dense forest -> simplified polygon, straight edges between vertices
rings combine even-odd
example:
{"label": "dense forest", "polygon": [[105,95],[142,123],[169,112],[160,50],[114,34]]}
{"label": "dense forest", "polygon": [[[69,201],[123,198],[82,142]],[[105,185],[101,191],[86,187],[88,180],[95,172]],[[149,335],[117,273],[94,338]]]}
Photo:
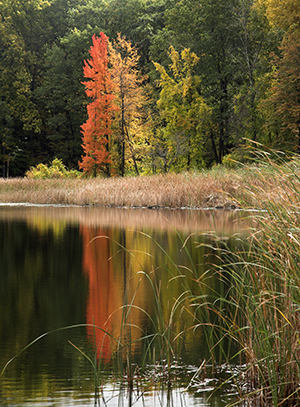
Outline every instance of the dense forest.
{"label": "dense forest", "polygon": [[[243,160],[244,148],[252,140],[265,146],[296,153],[300,151],[299,133],[300,123],[300,0],[0,0],[0,164],[2,176],[22,176],[32,166],[58,158],[70,169],[82,169],[89,174],[126,175],[199,169],[234,159]],[[102,165],[92,165],[93,148],[100,148]],[[97,99],[100,93],[106,96],[106,101]],[[101,141],[102,146],[94,147],[96,142]],[[107,94],[112,97],[107,105]]]}

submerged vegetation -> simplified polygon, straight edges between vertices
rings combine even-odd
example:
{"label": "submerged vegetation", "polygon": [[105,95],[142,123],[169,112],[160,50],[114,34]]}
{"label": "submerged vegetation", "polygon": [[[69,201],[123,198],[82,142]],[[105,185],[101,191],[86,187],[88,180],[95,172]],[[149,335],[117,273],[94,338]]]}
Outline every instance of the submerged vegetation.
{"label": "submerged vegetation", "polygon": [[[200,278],[197,274],[197,265],[186,271],[174,264],[168,253],[163,251],[172,266],[168,271],[170,279],[179,279],[184,287],[183,292],[170,307],[168,316],[162,311],[160,299],[161,291],[160,282],[155,280],[155,273],[140,272],[138,278],[145,278],[150,285],[156,300],[156,319],[150,319],[155,333],[143,333],[141,341],[145,354],[145,366],[139,366],[139,377],[130,358],[132,345],[137,341],[132,334],[132,329],[141,329],[133,324],[130,316],[136,311],[134,295],[124,298],[122,328],[118,338],[113,338],[110,332],[105,333],[111,340],[119,370],[127,380],[126,385],[131,392],[135,386],[141,385],[141,376],[147,378],[145,367],[151,361],[156,368],[151,374],[162,379],[160,386],[175,385],[172,381],[172,369],[184,330],[196,330],[200,326],[205,329],[206,337],[211,353],[208,360],[202,362],[195,376],[205,370],[206,365],[213,365],[224,361],[230,365],[234,357],[240,360],[239,370],[231,376],[238,393],[236,404],[254,406],[297,406],[300,401],[300,353],[299,349],[300,333],[300,273],[300,163],[298,158],[288,162],[281,162],[278,155],[275,161],[268,159],[250,167],[235,169],[217,167],[208,172],[160,175],[136,178],[34,180],[26,179],[1,180],[1,202],[27,202],[129,206],[198,207],[235,205],[241,207],[258,209],[247,216],[252,222],[247,238],[234,237],[234,244],[229,244],[216,238],[211,245],[215,252],[215,260],[211,263],[209,272]],[[220,285],[212,297],[204,294],[211,271],[220,278]],[[178,313],[190,315],[189,325],[178,332],[174,327]],[[94,370],[97,390],[102,380],[99,376],[100,369],[96,355],[94,359],[86,355]],[[139,309],[147,318],[151,318],[144,309]],[[101,353],[101,342],[94,345]],[[183,240],[181,250],[187,250]],[[153,344],[157,353],[153,354]]]}

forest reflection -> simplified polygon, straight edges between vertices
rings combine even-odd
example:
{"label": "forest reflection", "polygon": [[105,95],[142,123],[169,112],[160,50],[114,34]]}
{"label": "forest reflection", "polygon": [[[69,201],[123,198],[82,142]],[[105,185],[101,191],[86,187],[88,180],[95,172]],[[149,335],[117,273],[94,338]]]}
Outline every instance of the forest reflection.
{"label": "forest reflection", "polygon": [[[134,326],[130,330],[130,338],[134,343],[131,347],[131,352],[138,353],[142,344],[137,340],[147,333],[153,333],[154,327],[150,324],[156,317],[157,310],[152,286],[145,275],[147,273],[158,288],[159,298],[165,324],[169,321],[171,310],[175,300],[179,298],[186,286],[196,295],[207,294],[217,291],[218,279],[213,277],[212,272],[204,277],[210,281],[200,293],[199,286],[195,280],[200,279],[216,259],[212,249],[205,245],[199,247],[201,239],[187,241],[183,250],[183,240],[172,230],[157,233],[152,229],[151,236],[134,230],[80,227],[80,232],[83,239],[83,269],[88,277],[89,286],[87,304],[87,311],[88,335],[95,342],[102,359],[108,361],[119,340],[123,343],[122,332],[124,328],[124,313],[130,312],[130,323]],[[188,354],[192,351],[193,356],[198,349],[203,355],[203,342],[200,337],[203,333],[188,330],[184,336],[185,344],[183,351]],[[186,326],[193,326],[193,317],[190,312],[185,312],[183,302],[177,316],[173,321],[172,331],[175,338]],[[175,279],[178,274],[177,265],[184,266],[184,282],[181,278]],[[193,260],[193,265],[185,249],[187,249]],[[93,325],[104,330],[94,329]],[[107,331],[114,339],[103,332]],[[207,243],[207,238],[201,240]]]}
{"label": "forest reflection", "polygon": [[[138,365],[142,356],[142,342],[138,341],[146,332],[149,336],[155,332],[151,320],[155,320],[157,309],[150,281],[157,287],[162,308],[162,319],[167,323],[174,300],[180,296],[187,282],[191,290],[197,294],[198,281],[204,274],[209,281],[205,289],[207,295],[219,289],[218,282],[210,268],[217,261],[214,252],[207,243],[212,243],[210,234],[212,230],[225,240],[237,233],[243,233],[245,222],[241,213],[230,211],[180,211],[122,210],[99,208],[31,207],[0,207],[0,249],[1,271],[0,304],[3,311],[0,315],[0,338],[1,366],[32,340],[42,334],[61,327],[76,324],[89,324],[79,332],[68,331],[48,336],[36,344],[10,366],[4,379],[5,385],[0,388],[0,404],[9,399],[21,404],[30,398],[32,402],[39,397],[47,397],[62,386],[66,390],[71,386],[77,397],[87,391],[89,383],[82,380],[89,368],[84,358],[68,344],[69,340],[85,352],[95,351],[104,364],[110,364],[120,339],[122,344],[128,334],[134,343],[131,347],[132,356]],[[199,359],[206,357],[203,334],[200,329],[194,331],[190,329],[174,344],[179,350],[181,359],[187,364],[199,363]],[[186,310],[183,302],[172,323],[173,340],[184,328],[193,325],[193,316]],[[124,304],[133,304],[130,313],[130,331],[124,329]],[[186,278],[177,279],[178,270],[184,271]],[[111,337],[103,332],[108,331]]]}

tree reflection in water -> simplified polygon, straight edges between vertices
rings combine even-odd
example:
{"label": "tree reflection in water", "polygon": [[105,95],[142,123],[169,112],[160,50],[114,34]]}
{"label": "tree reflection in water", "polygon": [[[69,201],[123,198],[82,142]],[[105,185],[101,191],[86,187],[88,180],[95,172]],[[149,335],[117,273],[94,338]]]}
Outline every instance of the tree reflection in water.
{"label": "tree reflection in water", "polygon": [[[218,281],[206,272],[213,261],[213,253],[204,245],[196,247],[208,237],[198,235],[213,229],[224,237],[240,230],[237,212],[204,212],[180,211],[112,210],[98,208],[2,207],[0,214],[0,262],[1,266],[0,305],[0,339],[1,367],[14,355],[36,337],[53,329],[76,324],[89,324],[85,327],[48,335],[25,352],[10,365],[1,381],[0,400],[2,405],[47,405],[45,399],[57,400],[58,406],[62,392],[71,392],[67,402],[65,397],[62,405],[76,405],[75,400],[86,400],[91,398],[91,370],[88,361],[67,342],[70,341],[90,357],[95,351],[103,369],[103,379],[109,388],[119,380],[120,385],[126,372],[126,378],[140,380],[140,369],[148,362],[148,372],[145,381],[150,393],[156,394],[156,387],[166,372],[155,368],[155,363],[162,362],[164,358],[158,351],[163,348],[154,341],[148,359],[144,359],[145,350],[150,350],[139,339],[146,335],[152,338],[159,323],[157,317],[157,305],[151,284],[157,288],[161,308],[160,327],[162,333],[169,321],[174,299],[179,298],[184,288],[181,279],[170,279],[170,272],[175,276],[178,271],[174,265],[183,265],[192,290],[197,290],[197,282],[189,271],[195,264],[199,278],[205,271],[211,282],[206,294],[218,289]],[[170,343],[178,355],[177,365],[172,362],[171,369],[177,386],[186,388],[196,369],[208,355],[202,331],[187,330],[184,337],[177,334],[192,324],[192,315],[184,311],[184,302],[176,312],[172,321]],[[182,242],[174,232],[173,225],[184,238],[195,233],[186,243],[191,259],[182,248]],[[116,366],[121,370],[121,377],[111,376]],[[194,405],[208,405],[202,400],[193,399]],[[93,325],[110,333],[115,340],[98,329],[93,329]],[[129,307],[124,309],[123,304],[132,305],[128,314]],[[216,405],[222,405],[220,398]]]}

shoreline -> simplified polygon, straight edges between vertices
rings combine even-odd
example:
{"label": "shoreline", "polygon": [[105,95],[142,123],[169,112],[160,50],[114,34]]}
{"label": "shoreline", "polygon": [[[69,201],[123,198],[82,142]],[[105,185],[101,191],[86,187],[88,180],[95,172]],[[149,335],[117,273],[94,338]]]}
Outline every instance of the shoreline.
{"label": "shoreline", "polygon": [[167,207],[155,205],[151,206],[122,206],[104,205],[93,205],[85,204],[87,205],[73,204],[45,203],[18,202],[17,202],[0,202],[0,207],[60,207],[65,208],[69,207],[82,208],[88,207],[93,208],[118,209],[139,210],[159,210],[182,211],[218,211],[224,210],[237,211],[243,211],[247,209],[238,207],[233,204],[223,206],[209,207]]}
{"label": "shoreline", "polygon": [[30,179],[26,178],[10,179],[0,179],[0,204],[20,204],[27,205],[31,204],[62,205],[91,206],[121,208],[170,209],[187,209],[191,210],[202,209],[234,209],[242,207],[235,197],[239,184],[237,177],[231,177],[229,173],[225,173],[215,176],[210,173],[204,174],[187,173],[182,174],[170,174],[149,176],[101,179]]}
{"label": "shoreline", "polygon": [[102,207],[109,208],[134,208],[154,210],[162,209],[181,210],[263,210],[273,202],[277,204],[284,203],[290,197],[286,187],[291,181],[291,176],[295,184],[300,183],[297,175],[292,173],[288,165],[278,166],[274,164],[262,166],[256,165],[234,169],[229,169],[222,166],[199,172],[173,173],[134,177],[90,178],[73,179],[61,178],[33,179],[29,178],[18,178],[0,179],[0,205],[54,205]]}

